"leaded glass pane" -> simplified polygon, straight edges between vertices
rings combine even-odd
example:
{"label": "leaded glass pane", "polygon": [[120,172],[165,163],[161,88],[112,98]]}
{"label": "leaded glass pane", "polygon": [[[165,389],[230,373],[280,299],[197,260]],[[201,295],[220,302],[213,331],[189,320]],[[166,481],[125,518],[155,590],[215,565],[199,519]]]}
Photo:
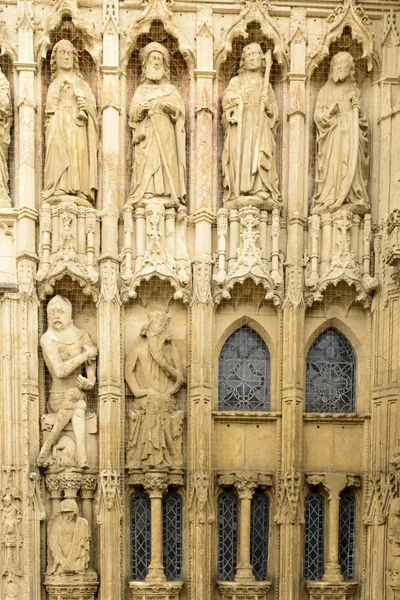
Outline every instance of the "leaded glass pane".
{"label": "leaded glass pane", "polygon": [[150,561],[151,544],[150,521],[150,500],[147,494],[143,491],[138,491],[131,496],[130,513],[130,526],[131,548],[131,574],[132,580],[144,580],[147,574]]}
{"label": "leaded glass pane", "polygon": [[219,359],[219,410],[269,411],[270,365],[270,358],[268,349],[259,335],[247,326],[243,326],[232,334],[224,344]]}
{"label": "leaded glass pane", "polygon": [[335,329],[331,328],[321,334],[313,344],[307,356],[306,377],[306,412],[353,412],[355,408],[355,379],[356,363],[354,353],[346,338]]}
{"label": "leaded glass pane", "polygon": [[346,490],[341,493],[340,501],[339,524],[339,562],[341,566],[341,571],[345,580],[350,580],[354,579],[355,547],[355,500],[350,490]]}
{"label": "leaded glass pane", "polygon": [[251,521],[250,544],[250,559],[253,569],[254,576],[257,581],[267,580],[268,543],[269,525],[269,498],[261,491],[256,491],[252,499],[251,506]]}
{"label": "leaded glass pane", "polygon": [[305,501],[305,516],[304,571],[304,579],[311,581],[316,581],[321,580],[324,568],[324,499],[317,488],[311,490]]}
{"label": "leaded glass pane", "polygon": [[182,561],[182,504],[180,496],[175,492],[168,492],[163,498],[163,562],[166,577],[168,581],[175,581],[181,579]]}
{"label": "leaded glass pane", "polygon": [[238,509],[237,497],[232,493],[226,492],[219,497],[218,506],[218,579],[222,581],[229,581],[233,580],[235,574],[237,554]]}

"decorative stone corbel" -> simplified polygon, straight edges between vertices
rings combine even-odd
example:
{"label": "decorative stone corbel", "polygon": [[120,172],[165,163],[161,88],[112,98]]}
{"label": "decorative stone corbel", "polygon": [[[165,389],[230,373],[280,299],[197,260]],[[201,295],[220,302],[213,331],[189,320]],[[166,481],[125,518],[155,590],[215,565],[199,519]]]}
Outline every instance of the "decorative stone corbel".
{"label": "decorative stone corbel", "polygon": [[120,513],[121,509],[121,505],[119,491],[120,478],[117,472],[111,468],[110,460],[106,469],[102,470],[99,476],[99,492],[98,515],[98,523],[102,522],[103,518],[102,514],[106,511],[114,510]]}
{"label": "decorative stone corbel", "polygon": [[311,53],[307,62],[307,74],[310,77],[319,64],[329,55],[329,51],[330,45],[341,37],[345,28],[350,28],[352,37],[355,40],[362,46],[363,53],[362,57],[367,60],[368,71],[372,71],[374,62],[376,66],[378,60],[374,52],[374,37],[370,28],[371,22],[364,10],[355,0],[343,0],[335,9],[333,13],[327,17],[325,26],[319,37],[317,48]]}
{"label": "decorative stone corbel", "polygon": [[383,525],[386,521],[389,511],[390,504],[395,496],[395,476],[391,473],[386,475],[382,473],[380,475],[371,477],[368,482],[368,490],[366,496],[364,510],[364,517],[363,521],[365,525],[370,526],[375,524],[379,525]]}
{"label": "decorative stone corbel", "polygon": [[273,53],[275,58],[280,65],[285,74],[289,67],[289,54],[287,44],[278,24],[270,15],[271,4],[265,0],[242,0],[243,7],[238,18],[228,30],[223,33],[223,43],[215,50],[215,63],[217,72],[225,61],[232,50],[232,45],[235,38],[248,39],[247,27],[250,23],[255,22],[259,24],[264,35],[267,39],[271,40],[274,46]]}
{"label": "decorative stone corbel", "polygon": [[274,519],[280,525],[287,522],[293,524],[297,522],[302,523],[303,521],[303,516],[299,513],[300,495],[302,484],[302,476],[300,472],[290,471],[281,474],[278,480],[277,512]]}

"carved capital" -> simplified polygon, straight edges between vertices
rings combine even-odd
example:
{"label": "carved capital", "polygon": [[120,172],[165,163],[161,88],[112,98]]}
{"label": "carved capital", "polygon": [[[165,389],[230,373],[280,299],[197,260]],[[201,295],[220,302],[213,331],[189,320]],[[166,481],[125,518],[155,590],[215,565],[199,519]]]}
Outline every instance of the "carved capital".
{"label": "carved capital", "polygon": [[163,494],[167,491],[168,487],[168,476],[166,473],[158,472],[149,472],[145,474],[143,482],[143,486],[149,494],[150,498],[161,498]]}

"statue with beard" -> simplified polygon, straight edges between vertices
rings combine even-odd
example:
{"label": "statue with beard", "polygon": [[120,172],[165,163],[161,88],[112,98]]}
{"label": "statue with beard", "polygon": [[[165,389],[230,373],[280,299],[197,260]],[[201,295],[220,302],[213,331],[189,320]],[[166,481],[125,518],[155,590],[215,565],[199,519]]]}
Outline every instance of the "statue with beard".
{"label": "statue with beard", "polygon": [[150,467],[165,468],[182,467],[182,432],[183,412],[176,409],[176,401],[174,397],[182,385],[184,380],[180,358],[176,347],[171,340],[170,317],[160,310],[149,314],[148,321],[141,330],[139,340],[134,342],[126,361],[125,378],[134,397],[133,410],[129,412],[132,426],[128,443],[128,465],[132,468]]}
{"label": "statue with beard", "polygon": [[142,48],[140,55],[142,62],[142,75],[141,84],[136,90],[130,105],[129,124],[132,129],[133,161],[132,178],[128,202],[136,204],[146,201],[160,201],[167,206],[177,206],[185,203],[186,189],[185,183],[186,173],[185,138],[185,109],[183,100],[176,88],[169,82],[169,54],[165,47],[155,41]]}
{"label": "statue with beard", "polygon": [[327,211],[333,212],[345,205],[355,213],[363,214],[369,211],[370,205],[367,190],[368,168],[368,126],[365,109],[360,107],[360,91],[354,79],[355,68],[353,57],[347,52],[340,52],[331,59],[329,79],[318,94],[314,117],[317,128],[317,149],[315,193],[312,199],[311,214],[320,214]]}

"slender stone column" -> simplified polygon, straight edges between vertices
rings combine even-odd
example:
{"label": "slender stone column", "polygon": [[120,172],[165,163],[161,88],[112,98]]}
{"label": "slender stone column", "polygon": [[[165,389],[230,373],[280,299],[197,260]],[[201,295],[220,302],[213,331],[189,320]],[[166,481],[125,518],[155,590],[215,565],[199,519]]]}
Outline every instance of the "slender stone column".
{"label": "slender stone column", "polygon": [[324,570],[323,581],[332,582],[339,582],[344,580],[339,562],[339,521],[340,499],[340,490],[334,488],[330,490],[329,498],[328,519],[328,536],[327,559]]}
{"label": "slender stone column", "polygon": [[250,562],[250,537],[251,515],[251,502],[257,483],[257,479],[253,476],[244,475],[235,480],[235,485],[238,492],[239,500],[239,534],[238,557],[238,563],[235,577],[235,581],[255,581],[253,573],[252,566]]}
{"label": "slender stone column", "polygon": [[162,527],[162,494],[168,490],[168,476],[164,473],[147,473],[144,480],[144,488],[149,494],[151,505],[151,561],[148,570],[148,574],[145,580],[160,581],[165,581],[166,579],[164,572],[163,562]]}

